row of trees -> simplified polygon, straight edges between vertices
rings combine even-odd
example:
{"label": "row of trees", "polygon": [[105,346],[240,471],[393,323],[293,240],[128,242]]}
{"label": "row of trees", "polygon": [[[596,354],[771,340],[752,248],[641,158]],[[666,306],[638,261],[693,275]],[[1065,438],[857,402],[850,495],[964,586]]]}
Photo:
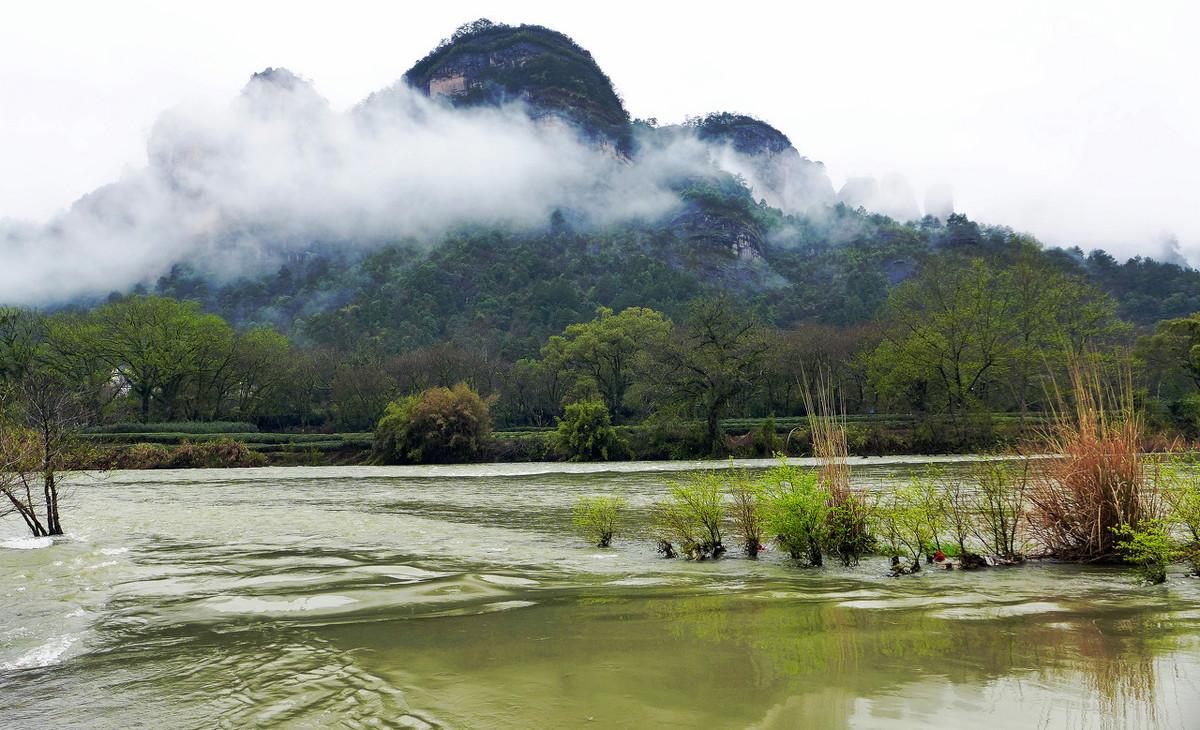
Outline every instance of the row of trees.
{"label": "row of trees", "polygon": [[1141,336],[1117,317],[1114,301],[1068,270],[1055,268],[1032,245],[1016,245],[1004,256],[958,260],[944,253],[934,257],[918,274],[892,289],[876,321],[844,327],[803,322],[783,331],[765,326],[759,314],[720,294],[696,300],[681,318],[647,308],[599,309],[593,319],[568,326],[544,343],[536,355],[512,362],[468,341],[391,354],[369,340],[350,351],[307,347],[263,326],[239,330],[194,303],[153,296],[129,296],[90,310],[45,314],[18,309],[0,310],[0,382],[12,385],[31,372],[47,372],[73,386],[95,421],[245,420],[268,429],[372,430],[391,402],[434,388],[462,384],[489,399],[496,426],[555,426],[569,403],[601,402],[614,423],[633,423],[651,417],[700,421],[712,450],[720,450],[726,416],[788,416],[806,413],[801,393],[806,374],[826,372],[837,399],[849,413],[934,413],[960,424],[980,412],[1034,413],[1045,409],[1051,381],[1062,380],[1062,364],[1087,352],[1107,363],[1133,366],[1146,403],[1158,404],[1163,417],[1192,432],[1200,428],[1200,315],[1165,321]]}

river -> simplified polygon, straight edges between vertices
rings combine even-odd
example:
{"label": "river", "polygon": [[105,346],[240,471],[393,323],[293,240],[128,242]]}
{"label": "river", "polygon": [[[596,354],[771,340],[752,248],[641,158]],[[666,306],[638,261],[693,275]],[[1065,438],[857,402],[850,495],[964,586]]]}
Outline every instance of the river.
{"label": "river", "polygon": [[[7,728],[418,727],[863,728],[1200,727],[1200,582],[1174,569],[1166,586],[1140,587],[1127,570],[1041,563],[971,572],[932,571],[898,579],[885,577],[886,559],[871,557],[855,568],[798,569],[773,550],[756,562],[732,556],[704,563],[659,559],[646,536],[619,534],[612,549],[595,549],[569,531],[570,508],[577,495],[620,492],[631,502],[631,531],[638,532],[672,472],[695,464],[642,463],[613,465],[516,464],[448,467],[338,467],[126,472],[77,477],[64,503],[65,538],[35,540],[21,536],[16,518],[0,520],[0,726]],[[854,460],[856,483],[882,489],[920,463],[918,458]]]}

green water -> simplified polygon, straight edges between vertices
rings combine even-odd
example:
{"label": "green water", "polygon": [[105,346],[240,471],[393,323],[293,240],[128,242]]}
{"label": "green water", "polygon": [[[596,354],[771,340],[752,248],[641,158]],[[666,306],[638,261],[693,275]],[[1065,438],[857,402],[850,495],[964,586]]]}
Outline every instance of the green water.
{"label": "green water", "polygon": [[[24,539],[11,518],[0,525],[0,726],[7,728],[418,727],[863,728],[1200,727],[1200,582],[1174,572],[1166,586],[1140,588],[1125,571],[1046,564],[973,572],[932,571],[898,580],[884,577],[885,559],[871,558],[856,568],[798,569],[772,551],[756,562],[733,557],[706,563],[659,560],[647,538],[618,538],[613,550],[594,549],[568,532],[570,504],[577,495],[621,490],[631,502],[635,530],[676,464],[628,464],[618,466],[510,465],[431,468],[317,468],[117,473],[78,485],[68,499],[66,540]],[[872,459],[855,465],[858,483],[884,489],[916,461]]]}

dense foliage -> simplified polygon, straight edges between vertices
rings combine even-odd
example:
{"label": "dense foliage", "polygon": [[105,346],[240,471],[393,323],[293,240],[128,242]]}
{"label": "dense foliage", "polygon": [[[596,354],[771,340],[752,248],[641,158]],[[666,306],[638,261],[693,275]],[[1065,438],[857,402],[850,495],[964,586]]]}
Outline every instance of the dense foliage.
{"label": "dense foliage", "polygon": [[487,402],[463,382],[451,388],[439,387],[389,403],[375,431],[375,457],[384,463],[452,463],[472,460],[482,452],[491,429],[491,419]]}

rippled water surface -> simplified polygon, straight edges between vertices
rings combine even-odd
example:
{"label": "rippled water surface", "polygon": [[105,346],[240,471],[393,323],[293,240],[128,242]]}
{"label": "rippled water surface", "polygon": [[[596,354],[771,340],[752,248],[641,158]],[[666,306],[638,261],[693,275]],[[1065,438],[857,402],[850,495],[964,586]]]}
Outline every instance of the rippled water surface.
{"label": "rippled water surface", "polygon": [[[797,569],[772,551],[756,562],[735,557],[704,563],[659,560],[649,539],[628,535],[609,550],[595,549],[569,532],[569,508],[577,495],[621,491],[631,502],[635,532],[677,464],[626,464],[610,466],[514,465],[429,468],[312,468],[116,473],[77,485],[66,507],[66,539],[30,540],[11,519],[0,524],[0,725],[8,728],[279,727],[840,727],[1200,727],[1200,582],[1174,572],[1166,587],[1139,587],[1124,570],[1040,564],[967,573],[940,571],[899,579],[884,578],[885,559],[873,558],[854,568]],[[918,460],[873,460],[855,464],[857,481],[882,488]]]}

